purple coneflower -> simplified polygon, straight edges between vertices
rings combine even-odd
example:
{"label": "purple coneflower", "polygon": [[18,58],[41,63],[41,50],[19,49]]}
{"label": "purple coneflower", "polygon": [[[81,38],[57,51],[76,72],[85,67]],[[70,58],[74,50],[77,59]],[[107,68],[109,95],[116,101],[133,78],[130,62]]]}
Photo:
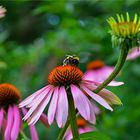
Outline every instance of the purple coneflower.
{"label": "purple coneflower", "polygon": [[[111,73],[112,73],[114,69],[115,68],[111,66],[107,66],[103,63],[104,62],[100,60],[96,60],[94,61],[90,61],[92,62],[88,63],[87,68],[87,70],[85,74],[84,75],[83,79],[87,80],[94,81],[101,83],[108,78]],[[122,82],[113,81],[108,84],[111,86],[119,86],[125,83]]]}
{"label": "purple coneflower", "polygon": [[[69,107],[68,104],[68,94],[72,94],[72,95],[74,102],[75,107],[83,118],[88,121],[92,123],[95,123],[95,116],[94,107],[89,99],[89,97],[91,98],[103,106],[107,109],[113,111],[113,110],[109,104],[110,103],[121,104],[121,102],[117,96],[113,94],[109,91],[104,89],[98,94],[96,94],[92,91],[97,87],[97,82],[86,80],[83,79],[84,74],[83,73],[76,65],[77,65],[79,59],[75,56],[70,56],[64,61],[64,65],[54,68],[50,73],[48,77],[48,82],[50,83],[46,86],[37,91],[33,94],[20,103],[19,107],[25,107],[25,106],[30,109],[29,110],[22,120],[27,120],[29,124],[35,124],[38,120],[46,107],[49,103],[48,112],[48,122],[50,125],[54,122],[54,118],[55,118],[57,123],[60,128],[64,126],[67,120]],[[70,92],[67,91],[70,90]]]}
{"label": "purple coneflower", "polygon": [[[77,118],[77,123],[79,135],[80,134],[88,132],[94,131],[97,129],[95,127],[82,118]],[[69,127],[66,132],[64,138],[64,140],[71,140],[73,137],[72,132],[70,128],[71,127]]]}
{"label": "purple coneflower", "polygon": [[[10,84],[6,83],[2,84],[0,84],[0,130],[4,139],[5,140],[16,140],[18,137],[20,130],[21,128],[22,130],[22,121],[21,117],[22,117],[21,113],[25,114],[26,113],[26,109],[19,110],[18,105],[17,105],[21,97],[20,93],[16,87]],[[33,140],[38,140],[38,137],[35,126],[33,125],[29,127],[32,139]]]}

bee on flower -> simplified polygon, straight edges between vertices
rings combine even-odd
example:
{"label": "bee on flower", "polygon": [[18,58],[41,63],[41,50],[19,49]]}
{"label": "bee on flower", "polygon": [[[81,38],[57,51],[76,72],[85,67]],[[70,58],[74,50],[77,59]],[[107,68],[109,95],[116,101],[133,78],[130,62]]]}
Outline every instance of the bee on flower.
{"label": "bee on flower", "polygon": [[128,49],[135,46],[139,46],[140,44],[140,19],[136,13],[134,17],[133,19],[134,20],[130,19],[129,13],[128,15],[128,11],[126,14],[126,20],[122,14],[121,15],[117,14],[117,21],[115,18],[111,17],[107,19],[107,21],[109,24],[111,29],[110,32],[112,36],[112,40],[113,46],[127,47]]}
{"label": "bee on flower", "polygon": [[96,95],[93,91],[97,86],[97,82],[83,79],[84,75],[84,74],[77,66],[77,64],[79,60],[79,58],[75,56],[70,56],[72,57],[66,57],[63,64],[54,68],[50,73],[48,77],[48,82],[49,84],[34,93],[28,97],[19,104],[19,107],[26,107],[29,109],[25,116],[24,116],[23,120],[27,120],[28,124],[31,125],[35,124],[39,119],[41,115],[47,106],[48,106],[48,123],[51,125],[54,121],[55,118],[59,128],[63,127],[67,121],[69,108],[68,100],[69,95],[71,95],[73,99],[75,108],[82,117],[87,121],[91,123],[95,124],[96,119],[95,114],[95,109],[92,103],[89,98],[90,96],[90,98],[106,108],[107,109],[113,111],[112,106],[111,108],[110,104],[121,104],[121,102],[119,98],[111,92],[105,89],[104,89]]}
{"label": "bee on flower", "polygon": [[[5,84],[0,84],[0,131],[4,140],[17,140],[19,133],[23,129],[22,122],[22,116],[26,114],[27,110],[24,108],[20,109],[18,106],[19,101],[21,100],[21,96],[20,93],[16,87],[8,83],[3,83]],[[34,125],[29,125],[29,127],[31,138],[33,140],[38,140],[38,135],[36,129]]]}

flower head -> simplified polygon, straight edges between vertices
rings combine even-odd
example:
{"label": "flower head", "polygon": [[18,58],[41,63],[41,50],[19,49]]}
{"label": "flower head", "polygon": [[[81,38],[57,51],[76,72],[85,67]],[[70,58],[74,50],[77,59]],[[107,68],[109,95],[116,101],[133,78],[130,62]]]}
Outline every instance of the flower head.
{"label": "flower head", "polygon": [[[94,131],[97,129],[95,127],[82,118],[77,118],[77,123],[79,134],[80,134],[88,132]],[[68,128],[65,134],[64,139],[65,140],[71,140],[72,138],[72,132],[70,128]]]}
{"label": "flower head", "polygon": [[[118,97],[114,96],[114,94],[107,90],[102,90],[102,93],[100,91],[100,95],[93,92],[91,91],[94,90],[97,86],[97,82],[84,80],[83,77],[84,75],[82,71],[73,63],[70,62],[74,62],[75,56],[74,58],[73,56],[69,58],[73,61],[67,61],[68,63],[61,66],[59,66],[53,69],[50,73],[48,79],[49,84],[34,93],[19,104],[20,107],[25,107],[29,108],[29,110],[23,119],[28,121],[29,124],[35,124],[38,120],[48,104],[49,104],[48,111],[48,123],[51,124],[55,121],[54,120],[55,118],[59,127],[63,127],[65,124],[67,120],[69,107],[68,104],[68,94],[72,94],[72,95],[74,102],[75,107],[84,119],[92,123],[95,123],[95,113],[96,111],[93,104],[92,103],[89,99],[89,97],[91,98],[106,108],[112,111],[113,110],[109,104],[117,103],[120,104],[120,101]],[[104,97],[102,97],[102,94],[103,94]],[[110,101],[109,103],[107,102]]]}
{"label": "flower head", "polygon": [[[103,81],[106,80],[113,71],[114,69],[114,67],[110,66],[106,66],[103,61],[99,60],[94,60],[96,61],[92,61],[87,64],[87,70],[83,77],[83,79],[93,81],[95,81],[99,83],[105,82]],[[111,86],[119,86],[125,83],[122,82],[112,81],[108,84]]]}
{"label": "flower head", "polygon": [[[0,130],[3,129],[4,135],[4,139],[7,140],[16,140],[17,138],[22,125],[22,119],[21,121],[22,113],[24,114],[26,113],[26,109],[19,110],[18,105],[17,105],[21,98],[21,97],[20,93],[16,87],[10,84],[6,83],[2,84],[0,84]],[[38,140],[38,138],[36,130],[34,126],[29,126],[31,133],[31,135],[32,139],[37,140]]]}
{"label": "flower head", "polygon": [[3,18],[5,16],[6,10],[3,6],[0,6],[0,18]]}
{"label": "flower head", "polygon": [[107,21],[109,24],[111,28],[111,31],[110,32],[112,36],[112,40],[113,46],[119,46],[123,47],[127,46],[128,48],[136,46],[139,46],[140,44],[139,40],[140,38],[140,19],[136,13],[133,20],[131,20],[128,13],[126,13],[126,21],[123,15],[121,14],[122,15],[117,14],[117,20],[114,19],[116,18],[111,17],[108,19],[107,20]]}

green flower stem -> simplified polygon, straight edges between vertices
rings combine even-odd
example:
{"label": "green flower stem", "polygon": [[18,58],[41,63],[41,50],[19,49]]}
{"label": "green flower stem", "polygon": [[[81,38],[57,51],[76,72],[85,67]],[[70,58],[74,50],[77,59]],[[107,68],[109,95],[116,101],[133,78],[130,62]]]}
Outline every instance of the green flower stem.
{"label": "green flower stem", "polygon": [[25,134],[22,130],[20,130],[20,134],[24,140],[30,140]]}
{"label": "green flower stem", "polygon": [[80,140],[79,137],[78,128],[76,118],[76,112],[73,99],[71,92],[68,92],[68,99],[69,109],[70,123],[73,136],[73,140]]}
{"label": "green flower stem", "polygon": [[[129,49],[128,50],[126,46],[126,48],[122,47],[121,50],[121,52],[118,60],[114,70],[111,74],[103,83],[98,86],[96,90],[93,91],[96,93],[100,92],[103,88],[104,88],[117,76],[124,64],[126,60]],[[62,138],[57,140],[62,140],[63,136],[65,133],[65,132],[67,129],[69,125],[69,120],[68,120],[65,126],[61,131],[59,135],[59,138]]]}
{"label": "green flower stem", "polygon": [[114,70],[106,80],[101,84],[97,87],[98,88],[93,91],[96,93],[98,93],[99,92],[109,84],[118,74],[122,68],[126,60],[129,49],[125,48],[122,47],[121,50],[120,56],[114,69]]}
{"label": "green flower stem", "polygon": [[59,134],[57,140],[62,140],[67,129],[70,123],[70,120],[68,119],[64,127],[64,129],[63,127]]}

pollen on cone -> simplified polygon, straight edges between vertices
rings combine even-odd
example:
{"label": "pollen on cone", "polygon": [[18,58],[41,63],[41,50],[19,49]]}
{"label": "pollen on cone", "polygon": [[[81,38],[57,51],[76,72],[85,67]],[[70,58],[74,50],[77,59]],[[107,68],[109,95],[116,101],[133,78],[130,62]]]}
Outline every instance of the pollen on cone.
{"label": "pollen on cone", "polygon": [[81,81],[83,74],[83,72],[78,68],[74,66],[66,65],[64,66],[59,66],[53,69],[49,75],[48,80],[48,82],[52,85],[57,86],[64,85],[77,84]]}
{"label": "pollen on cone", "polygon": [[6,83],[2,84],[0,84],[0,105],[3,106],[10,104],[12,104],[17,103],[20,99],[20,93],[16,87],[10,84]]}

